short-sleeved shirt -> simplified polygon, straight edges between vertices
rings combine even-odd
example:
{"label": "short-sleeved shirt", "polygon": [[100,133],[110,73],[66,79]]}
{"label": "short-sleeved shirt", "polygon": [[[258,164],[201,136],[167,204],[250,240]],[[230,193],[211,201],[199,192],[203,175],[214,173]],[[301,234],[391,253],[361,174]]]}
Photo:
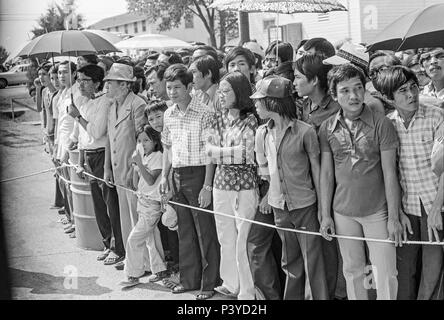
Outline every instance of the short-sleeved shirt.
{"label": "short-sleeved shirt", "polygon": [[438,92],[433,84],[433,82],[431,82],[425,86],[422,92],[423,95],[434,97],[440,100],[444,100],[444,88],[439,91]]}
{"label": "short-sleeved shirt", "polygon": [[171,147],[172,161],[172,168],[196,166],[203,166],[209,164],[209,159],[205,152],[205,148],[213,115],[208,106],[203,105],[194,95],[185,112],[182,112],[176,103],[164,112],[164,127],[162,133],[162,143]]}
{"label": "short-sleeved shirt", "polygon": [[332,153],[334,162],[336,186],[333,203],[333,210],[341,215],[357,217],[364,217],[387,209],[384,180],[381,162],[381,152],[398,148],[399,143],[396,131],[389,119],[382,114],[371,110],[368,106],[364,104],[362,111],[358,118],[352,121],[351,130],[347,126],[341,109],[338,113],[327,119],[321,126],[319,133],[321,151]]}
{"label": "short-sleeved shirt", "polygon": [[327,94],[322,100],[319,106],[317,105],[313,105],[312,101],[308,98],[304,99],[301,110],[302,110],[301,119],[302,121],[312,125],[318,133],[319,128],[323,121],[330,117],[331,115],[335,114],[340,110],[340,106],[331,96]]}
{"label": "short-sleeved shirt", "polygon": [[200,90],[196,90],[194,94],[199,100],[201,103],[207,105],[211,111],[215,112],[221,110],[221,107],[219,99],[218,90],[218,86],[217,84],[213,84],[209,89],[204,92],[204,91]]}
{"label": "short-sleeved shirt", "polygon": [[211,161],[218,164],[215,172],[214,183],[214,188],[227,191],[238,191],[255,189],[257,186],[257,173],[254,152],[254,139],[256,130],[258,126],[257,119],[253,114],[249,114],[245,119],[239,119],[232,120],[228,113],[219,111],[215,113],[210,131],[211,141],[209,143],[212,147],[208,153]]}
{"label": "short-sleeved shirt", "polygon": [[[138,191],[138,197],[151,200],[160,201],[160,195],[158,186],[160,182],[161,176],[159,175],[156,179],[155,183],[152,185],[148,185],[148,184],[143,177],[142,174],[139,174]],[[151,171],[158,170],[162,170],[162,153],[159,151],[153,152],[146,156],[143,155],[142,162],[146,169]]]}
{"label": "short-sleeved shirt", "polygon": [[409,124],[408,128],[405,127],[404,123],[397,110],[388,116],[396,128],[400,142],[398,150],[398,163],[400,184],[402,189],[402,202],[404,213],[416,216],[421,216],[420,201],[421,201],[427,214],[430,213],[432,206],[437,194],[439,179],[432,171],[431,162],[431,155],[434,141],[444,136],[444,110],[431,106],[425,106],[421,104]]}
{"label": "short-sleeved shirt", "polygon": [[319,145],[316,133],[312,126],[299,120],[291,121],[285,130],[282,137],[279,142],[277,139],[273,120],[269,120],[266,124],[259,127],[257,132],[257,136],[263,139],[256,139],[256,150],[258,162],[262,169],[262,174],[264,173],[263,168],[267,167],[270,178],[270,185],[268,195],[268,204],[275,208],[284,209],[286,203],[288,210],[293,210],[308,207],[316,202],[316,193],[313,184],[311,174],[311,166],[309,158],[309,154],[314,154],[319,155]]}

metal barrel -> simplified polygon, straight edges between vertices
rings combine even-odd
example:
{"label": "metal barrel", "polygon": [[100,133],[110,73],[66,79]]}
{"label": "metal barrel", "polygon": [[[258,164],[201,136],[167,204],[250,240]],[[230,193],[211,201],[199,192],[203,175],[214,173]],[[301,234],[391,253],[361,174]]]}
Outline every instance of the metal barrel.
{"label": "metal barrel", "polygon": [[[72,214],[75,220],[77,245],[80,248],[88,250],[95,250],[100,251],[104,249],[104,247],[99,229],[98,228],[95,215],[90,185],[87,179],[80,178],[77,174],[75,168],[71,167],[70,172],[71,184],[70,189],[72,193],[72,197],[73,207]],[[78,164],[79,153],[78,150],[73,150],[69,152],[69,164]]]}

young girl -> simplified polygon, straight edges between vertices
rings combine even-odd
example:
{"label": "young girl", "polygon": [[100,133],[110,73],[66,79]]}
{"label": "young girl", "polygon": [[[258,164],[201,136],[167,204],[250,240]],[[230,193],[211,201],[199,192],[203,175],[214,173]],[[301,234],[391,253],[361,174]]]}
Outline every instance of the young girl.
{"label": "young girl", "polygon": [[137,211],[139,216],[138,221],[128,237],[126,250],[125,273],[127,280],[122,282],[121,285],[126,286],[133,286],[139,284],[139,279],[144,273],[144,258],[146,247],[148,247],[149,255],[150,268],[153,274],[149,281],[154,282],[161,280],[168,276],[167,267],[163,258],[155,244],[155,228],[162,215],[160,200],[160,195],[158,190],[159,178],[162,168],[162,147],[159,133],[148,125],[137,133],[137,147],[132,157],[134,167],[133,180],[133,185],[137,185],[138,195]]}

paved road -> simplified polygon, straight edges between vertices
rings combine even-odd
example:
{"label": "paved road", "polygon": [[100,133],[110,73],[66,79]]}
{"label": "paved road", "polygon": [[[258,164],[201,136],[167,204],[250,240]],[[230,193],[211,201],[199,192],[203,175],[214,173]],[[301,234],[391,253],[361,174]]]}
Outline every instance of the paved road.
{"label": "paved road", "polygon": [[27,85],[19,85],[17,86],[10,86],[3,89],[0,89],[0,98],[8,98],[12,97],[13,98],[28,98],[29,96],[28,90],[26,86]]}

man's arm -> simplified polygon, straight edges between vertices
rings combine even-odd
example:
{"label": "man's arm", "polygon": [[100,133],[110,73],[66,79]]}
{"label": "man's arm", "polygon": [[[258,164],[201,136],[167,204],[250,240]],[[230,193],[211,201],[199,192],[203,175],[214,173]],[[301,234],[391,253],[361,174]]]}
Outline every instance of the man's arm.
{"label": "man's arm", "polygon": [[334,190],[334,174],[335,170],[333,157],[331,152],[325,152],[325,151],[321,153],[320,180],[323,183],[320,183],[320,195],[321,219],[321,229],[320,231],[324,238],[328,240],[333,240],[328,234],[329,229],[331,234],[335,234],[335,229],[334,222],[331,216],[331,209],[332,201]]}
{"label": "man's arm", "polygon": [[160,194],[167,194],[169,186],[168,185],[168,178],[171,168],[171,146],[164,144],[163,143],[163,147],[164,151],[162,155],[162,166],[161,179],[159,185],[159,190]]}
{"label": "man's arm", "polygon": [[435,241],[440,241],[438,231],[443,230],[443,224],[441,211],[444,204],[444,173],[442,173],[439,180],[437,195],[433,203],[432,208],[428,216],[427,222],[428,226],[428,233],[429,241],[433,241],[433,237],[435,237]]}
{"label": "man's arm", "polygon": [[111,158],[110,141],[108,135],[108,137],[105,148],[105,152],[104,169],[104,180],[105,180],[108,187],[115,187],[112,185],[114,182],[112,173]]}
{"label": "man's arm", "polygon": [[401,192],[397,173],[396,160],[396,149],[390,149],[388,150],[381,151],[381,162],[384,179],[385,191],[388,207],[388,224],[387,226],[390,239],[395,241],[395,246],[402,246],[402,227],[399,220],[401,197]]}

